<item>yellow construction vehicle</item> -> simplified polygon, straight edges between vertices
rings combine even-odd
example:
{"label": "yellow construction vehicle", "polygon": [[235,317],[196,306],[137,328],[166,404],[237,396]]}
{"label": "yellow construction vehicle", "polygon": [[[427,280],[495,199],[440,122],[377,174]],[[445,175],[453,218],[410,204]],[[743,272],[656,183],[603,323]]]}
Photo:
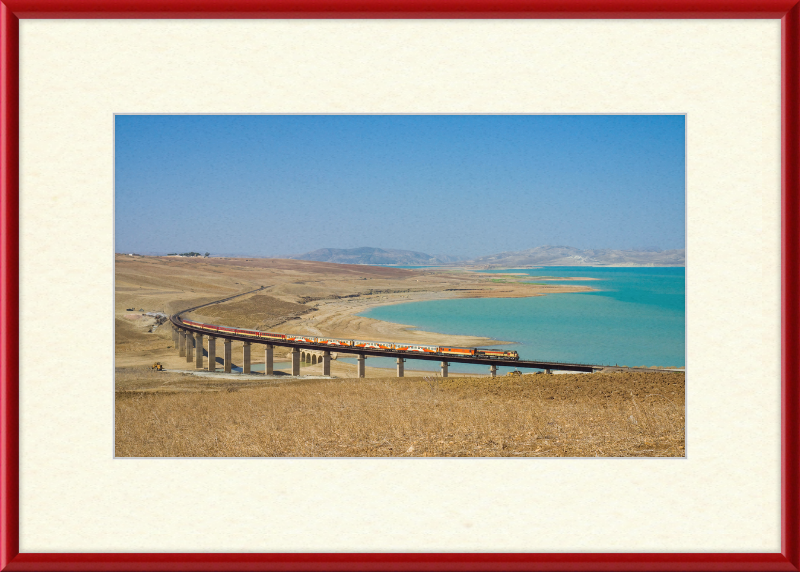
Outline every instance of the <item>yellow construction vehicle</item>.
{"label": "yellow construction vehicle", "polygon": [[506,376],[513,376],[511,377],[521,376],[522,374],[522,372],[518,370],[514,370],[507,373]]}
{"label": "yellow construction vehicle", "polygon": [[163,367],[161,363],[159,362],[155,362],[151,367],[152,370],[161,371],[163,370]]}

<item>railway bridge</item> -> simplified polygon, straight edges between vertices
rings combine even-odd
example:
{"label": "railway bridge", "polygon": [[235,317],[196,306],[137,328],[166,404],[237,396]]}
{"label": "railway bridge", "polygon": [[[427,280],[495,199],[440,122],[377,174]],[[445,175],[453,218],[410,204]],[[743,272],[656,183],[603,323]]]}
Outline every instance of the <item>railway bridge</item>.
{"label": "railway bridge", "polygon": [[[187,309],[170,316],[173,332],[173,340],[180,356],[185,356],[187,364],[194,361],[196,368],[216,372],[217,338],[222,342],[223,371],[232,372],[232,344],[234,340],[243,342],[242,373],[251,373],[251,353],[253,344],[264,345],[265,375],[274,375],[274,350],[276,346],[290,348],[291,376],[300,375],[301,360],[313,363],[322,363],[323,375],[330,375],[330,364],[332,357],[330,347],[319,344],[278,339],[260,338],[234,333],[211,331],[185,322],[180,315],[203,307],[224,302],[262,290],[264,286],[258,289]],[[498,365],[520,369],[540,369],[549,373],[554,370],[584,372],[592,372],[600,370],[653,371],[646,368],[624,368],[600,365],[539,361],[499,359],[490,357],[430,355],[383,349],[347,347],[337,353],[356,355],[358,377],[365,377],[365,362],[368,357],[387,357],[396,359],[396,372],[398,377],[403,377],[406,360],[439,361],[441,376],[447,378],[449,363],[469,363],[486,365],[492,378],[496,375]],[[207,359],[204,361],[204,338],[207,338]]]}

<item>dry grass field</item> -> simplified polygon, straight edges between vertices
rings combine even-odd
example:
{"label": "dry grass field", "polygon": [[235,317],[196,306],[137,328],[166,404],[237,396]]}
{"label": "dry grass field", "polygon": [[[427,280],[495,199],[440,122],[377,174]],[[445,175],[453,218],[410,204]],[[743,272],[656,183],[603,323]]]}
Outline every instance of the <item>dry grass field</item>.
{"label": "dry grass field", "polygon": [[629,457],[684,456],[684,373],[632,373],[557,375],[528,375],[521,377],[322,379],[317,380],[277,379],[227,379],[130,368],[117,370],[116,419],[116,455],[123,457],[242,457],[281,456],[304,457],[364,457],[371,456],[442,457],[458,456],[475,457]]}

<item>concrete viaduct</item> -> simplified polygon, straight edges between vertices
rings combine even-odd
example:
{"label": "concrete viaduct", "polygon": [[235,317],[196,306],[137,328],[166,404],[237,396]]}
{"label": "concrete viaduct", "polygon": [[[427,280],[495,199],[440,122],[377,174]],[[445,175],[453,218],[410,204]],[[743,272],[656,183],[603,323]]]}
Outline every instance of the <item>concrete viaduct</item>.
{"label": "concrete viaduct", "polygon": [[[207,332],[192,331],[177,327],[173,327],[173,340],[180,356],[185,357],[187,363],[195,363],[196,369],[201,369],[213,372],[217,370],[217,351],[219,348],[223,362],[221,370],[229,374],[232,370],[232,342],[236,339],[242,339],[235,336],[209,336]],[[292,347],[290,352],[291,372],[293,376],[300,375],[301,362],[314,364],[323,363],[323,375],[330,375],[330,363],[333,356],[330,350],[311,350]],[[256,343],[264,346],[265,375],[274,375],[274,349],[276,344],[268,343]],[[242,363],[242,373],[247,374],[251,373],[252,340],[243,340]],[[359,358],[359,377],[364,377],[364,358]],[[204,338],[207,338],[207,359],[204,361]],[[217,339],[221,340],[221,347],[217,348]]]}
{"label": "concrete viaduct", "polygon": [[[207,330],[200,330],[184,323],[180,315],[203,307],[228,301],[235,298],[263,290],[264,286],[258,289],[180,311],[169,317],[173,327],[173,340],[180,356],[185,357],[188,364],[194,361],[196,369],[206,369],[203,357],[204,338],[208,338],[207,345],[207,371],[216,371],[217,339],[221,340],[221,356],[223,360],[223,371],[229,374],[232,370],[232,340],[243,341],[242,369],[243,373],[251,373],[251,355],[253,343],[264,346],[265,358],[265,375],[274,375],[274,349],[276,345],[290,348],[291,375],[295,376],[300,375],[300,361],[309,361],[313,363],[323,363],[323,375],[330,375],[331,351],[318,345],[288,341],[275,342],[255,341],[251,338],[233,334],[210,336]],[[403,377],[406,358],[429,361],[440,361],[441,377],[447,377],[450,362],[487,364],[491,377],[496,376],[497,366],[543,369],[549,373],[552,369],[561,370],[591,372],[604,367],[581,364],[567,364],[555,362],[540,362],[500,360],[485,358],[469,358],[448,356],[445,361],[439,356],[409,354],[404,352],[360,348],[356,351],[347,351],[346,354],[355,354],[357,358],[357,375],[361,378],[365,377],[365,363],[368,356],[396,358],[397,377]]]}
{"label": "concrete viaduct", "polygon": [[[232,341],[243,341],[242,373],[251,373],[251,353],[253,344],[264,345],[265,375],[274,375],[274,349],[276,345],[290,348],[291,375],[299,376],[301,362],[323,363],[323,375],[330,375],[331,351],[318,345],[284,340],[267,342],[236,334],[222,334],[216,331],[215,336],[210,336],[207,330],[201,330],[184,323],[180,315],[208,305],[217,304],[265,289],[264,285],[258,289],[187,309],[170,316],[173,329],[173,340],[180,356],[185,356],[187,364],[194,361],[196,369],[206,369],[203,357],[204,343],[203,339],[207,337],[207,371],[216,371],[217,339],[221,340],[221,355],[223,359],[223,372],[232,372]],[[365,377],[365,362],[368,356],[396,358],[396,375],[403,378],[405,361],[409,359],[440,362],[441,377],[448,377],[448,368],[451,362],[488,365],[490,375],[495,378],[498,366],[545,370],[548,374],[553,370],[581,372],[608,371],[632,371],[655,372],[651,369],[571,363],[518,360],[500,360],[482,357],[439,356],[394,351],[359,348],[348,349],[341,354],[354,354],[357,358],[357,375],[361,378]]]}
{"label": "concrete viaduct", "polygon": [[[228,373],[232,372],[232,340],[239,340],[243,341],[242,364],[242,373],[251,374],[252,344],[264,346],[265,375],[274,375],[274,347],[277,345],[290,347],[291,376],[299,376],[301,363],[323,364],[323,375],[330,376],[331,350],[314,350],[297,347],[286,343],[277,344],[273,343],[255,342],[235,336],[209,336],[207,332],[201,332],[191,328],[173,327],[173,340],[181,357],[185,357],[188,364],[194,361],[196,368],[213,372],[217,370],[217,339],[221,340],[221,356],[223,360],[222,371]],[[415,356],[405,356],[396,358],[396,372],[398,377],[404,377],[404,365],[406,359],[423,359],[440,361],[441,377],[448,377],[449,362],[467,360],[447,358],[447,361],[441,361],[441,357]],[[353,352],[357,359],[357,374],[359,378],[365,377],[367,353]],[[490,376],[495,377],[498,363],[491,363],[490,368]],[[506,366],[517,366],[520,362],[503,361],[498,364]],[[204,360],[204,338],[207,338],[207,360]],[[392,352],[384,352],[380,355]]]}

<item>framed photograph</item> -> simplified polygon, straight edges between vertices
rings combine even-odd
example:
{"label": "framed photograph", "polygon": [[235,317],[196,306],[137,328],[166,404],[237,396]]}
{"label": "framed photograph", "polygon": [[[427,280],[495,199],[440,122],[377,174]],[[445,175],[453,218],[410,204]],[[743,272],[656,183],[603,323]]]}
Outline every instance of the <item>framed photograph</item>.
{"label": "framed photograph", "polygon": [[[708,3],[367,3],[84,3],[23,0],[2,3],[2,132],[1,343],[2,401],[2,570],[521,569],[798,570],[798,287],[800,7],[792,2]],[[482,316],[484,336],[454,316]],[[568,349],[558,329],[582,329]],[[522,308],[537,319],[516,325]]]}

